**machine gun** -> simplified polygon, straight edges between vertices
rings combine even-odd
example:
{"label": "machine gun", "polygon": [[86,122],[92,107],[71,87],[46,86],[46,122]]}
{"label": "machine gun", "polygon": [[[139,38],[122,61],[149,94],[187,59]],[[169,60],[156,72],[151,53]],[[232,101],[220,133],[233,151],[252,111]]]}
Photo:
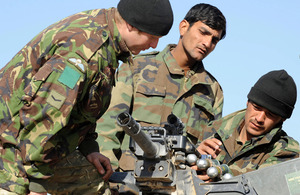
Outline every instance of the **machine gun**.
{"label": "machine gun", "polygon": [[[208,160],[213,161],[215,160],[208,157],[211,155],[201,155],[193,144],[183,134],[184,124],[174,114],[170,114],[167,119],[167,124],[163,127],[142,127],[127,113],[125,112],[118,115],[117,122],[131,138],[129,149],[134,153],[137,158],[133,175],[135,179],[135,184],[139,191],[143,193],[162,193],[169,194],[180,191],[186,190],[190,190],[190,193],[195,194],[195,190],[191,183],[194,183],[193,178],[196,179],[196,172],[186,165],[193,165],[200,160]],[[223,168],[213,167],[216,169],[211,171],[213,178],[219,177],[224,173]],[[179,187],[185,178],[189,178],[191,185]],[[198,182],[203,182],[202,180],[198,179]]]}
{"label": "machine gun", "polygon": [[[254,171],[224,180],[214,182],[206,183],[197,177],[196,171],[191,169],[187,164],[194,163],[194,159],[201,159],[201,155],[197,153],[193,145],[186,137],[182,135],[183,124],[175,115],[171,115],[167,122],[170,123],[163,128],[159,127],[142,127],[126,112],[118,115],[117,122],[134,140],[130,147],[137,158],[134,172],[115,172],[109,180],[113,183],[121,183],[141,194],[150,194],[199,195],[207,194],[212,195],[226,195],[245,194],[249,195],[266,194],[293,194],[300,191],[299,179],[300,177],[300,158],[285,162],[259,170]],[[188,154],[194,154],[197,156],[192,157]],[[171,130],[175,128],[175,131]]]}
{"label": "machine gun", "polygon": [[168,123],[164,128],[160,127],[142,127],[127,113],[121,113],[117,118],[117,122],[123,129],[134,141],[131,140],[129,149],[136,155],[137,159],[134,172],[135,184],[138,188],[140,192],[147,193],[164,193],[169,194],[176,191],[178,187],[178,181],[180,177],[179,171],[192,172],[192,170],[187,171],[186,160],[186,155],[192,153],[199,157],[200,154],[192,143],[188,141],[187,137],[182,135],[184,126],[180,119],[177,118],[174,114],[170,114],[167,119]]}

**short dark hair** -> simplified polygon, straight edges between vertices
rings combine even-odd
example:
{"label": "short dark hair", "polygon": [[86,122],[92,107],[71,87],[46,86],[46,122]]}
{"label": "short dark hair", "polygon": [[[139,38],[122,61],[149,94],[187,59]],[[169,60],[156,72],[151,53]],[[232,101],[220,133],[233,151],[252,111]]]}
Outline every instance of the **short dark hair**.
{"label": "short dark hair", "polygon": [[226,19],[220,10],[214,6],[207,4],[203,3],[199,3],[201,4],[197,4],[190,9],[186,15],[184,19],[189,22],[190,26],[199,21],[203,22],[205,24],[211,28],[215,30],[222,30],[221,39],[225,38],[226,32]]}

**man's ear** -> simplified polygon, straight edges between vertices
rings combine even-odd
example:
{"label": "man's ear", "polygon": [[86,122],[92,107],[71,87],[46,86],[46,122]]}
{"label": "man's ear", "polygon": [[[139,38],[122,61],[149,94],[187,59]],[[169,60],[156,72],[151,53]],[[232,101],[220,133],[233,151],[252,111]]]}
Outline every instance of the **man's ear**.
{"label": "man's ear", "polygon": [[189,26],[190,26],[188,21],[184,19],[184,20],[181,21],[179,25],[180,36],[183,36],[184,35],[187,30],[188,32]]}
{"label": "man's ear", "polygon": [[135,28],[133,26],[126,22],[126,26],[129,32],[130,32]]}
{"label": "man's ear", "polygon": [[246,107],[248,107],[248,105],[250,102],[251,101],[247,100]]}

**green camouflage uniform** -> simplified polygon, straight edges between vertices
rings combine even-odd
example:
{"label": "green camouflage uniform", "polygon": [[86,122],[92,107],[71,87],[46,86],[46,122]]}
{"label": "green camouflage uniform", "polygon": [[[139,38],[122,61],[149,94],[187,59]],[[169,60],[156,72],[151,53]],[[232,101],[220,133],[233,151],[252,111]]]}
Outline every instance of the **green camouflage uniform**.
{"label": "green camouflage uniform", "polygon": [[[116,124],[116,116],[122,112],[127,111],[131,114],[133,118],[143,126],[164,126],[167,122],[167,116],[173,112],[176,116],[180,118],[185,125],[185,131],[192,141],[196,142],[198,137],[203,137],[202,126],[211,121],[221,117],[223,104],[223,93],[220,86],[213,76],[207,73],[201,61],[194,65],[194,70],[190,70],[186,76],[173,57],[170,52],[176,45],[169,45],[161,52],[154,52],[134,57],[133,66],[126,64],[121,65],[118,72],[116,85],[113,89],[111,103],[107,111],[97,122],[96,130],[99,134],[97,140],[100,146],[100,152],[109,157],[113,165],[118,166],[118,160],[122,153],[120,149],[120,145],[123,139],[124,133],[120,127]],[[130,170],[135,163],[125,160],[123,164],[131,166]],[[128,149],[128,142],[126,142],[124,149]],[[113,149],[115,156],[110,156]]]}
{"label": "green camouflage uniform", "polygon": [[130,58],[130,53],[121,37],[114,21],[115,8],[85,11],[68,17],[50,26],[39,34],[24,47],[0,72],[0,149],[1,153],[0,164],[0,188],[22,194],[27,193],[30,180],[40,181],[49,178],[53,175],[53,166],[63,158],[73,153],[77,147],[84,156],[93,152],[99,151],[98,145],[95,140],[97,136],[95,132],[96,121],[107,109],[110,99],[110,94],[114,79],[114,73],[118,65],[118,59],[127,62]]}
{"label": "green camouflage uniform", "polygon": [[[239,133],[244,124],[245,110],[241,110],[231,114],[219,120],[211,122],[206,131],[217,132],[214,136],[222,141],[221,152],[216,159],[222,163],[227,164],[235,176],[244,173],[259,169],[265,167],[277,164],[281,162],[296,158],[298,158],[300,150],[298,142],[291,137],[288,136],[281,128],[281,126],[273,129],[267,134],[252,138],[251,140],[247,141],[243,144],[239,138]],[[237,150],[234,148],[240,148]]]}

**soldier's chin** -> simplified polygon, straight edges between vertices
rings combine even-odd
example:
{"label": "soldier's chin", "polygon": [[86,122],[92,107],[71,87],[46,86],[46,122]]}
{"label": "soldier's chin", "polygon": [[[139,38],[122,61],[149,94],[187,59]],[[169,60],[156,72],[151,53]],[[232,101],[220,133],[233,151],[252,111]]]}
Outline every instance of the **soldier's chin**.
{"label": "soldier's chin", "polygon": [[132,50],[131,53],[135,55],[137,55],[143,50]]}
{"label": "soldier's chin", "polygon": [[248,134],[252,135],[250,136],[252,137],[256,137],[261,135],[265,132],[258,130],[254,129],[250,129],[252,130],[248,131]]}

